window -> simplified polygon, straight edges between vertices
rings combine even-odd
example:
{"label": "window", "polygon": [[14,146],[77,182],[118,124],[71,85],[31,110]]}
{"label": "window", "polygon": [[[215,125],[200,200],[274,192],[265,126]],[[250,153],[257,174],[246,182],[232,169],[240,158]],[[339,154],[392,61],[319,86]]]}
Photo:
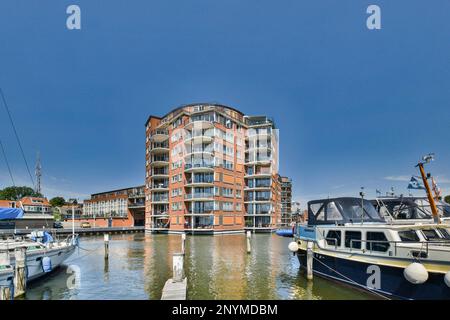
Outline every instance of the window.
{"label": "window", "polygon": [[432,229],[428,229],[426,230],[422,230],[422,232],[424,236],[427,241],[433,240],[440,239],[439,234],[435,231],[437,230]]}
{"label": "window", "polygon": [[439,229],[439,230],[442,235],[444,239],[449,240],[450,240],[450,233],[446,230],[448,229]]}
{"label": "window", "polygon": [[327,204],[327,220],[330,221],[342,221],[343,219],[343,218],[336,205],[334,202],[331,202]]}
{"label": "window", "polygon": [[367,232],[366,237],[367,235],[366,249],[372,251],[385,252],[389,249],[390,245],[387,241],[388,241],[384,233],[382,232]]}
{"label": "window", "polygon": [[361,232],[357,231],[346,231],[345,234],[345,247],[359,249],[361,249]]}
{"label": "window", "polygon": [[329,230],[326,239],[327,244],[333,246],[341,246],[341,231],[333,230]]}
{"label": "window", "polygon": [[222,195],[225,197],[233,197],[233,189],[229,188],[222,188]]}
{"label": "window", "polygon": [[402,231],[398,232],[401,241],[406,242],[419,242],[420,240],[415,230],[408,230],[406,231]]}
{"label": "window", "polygon": [[233,203],[231,202],[223,202],[222,205],[222,210],[225,211],[233,211]]}

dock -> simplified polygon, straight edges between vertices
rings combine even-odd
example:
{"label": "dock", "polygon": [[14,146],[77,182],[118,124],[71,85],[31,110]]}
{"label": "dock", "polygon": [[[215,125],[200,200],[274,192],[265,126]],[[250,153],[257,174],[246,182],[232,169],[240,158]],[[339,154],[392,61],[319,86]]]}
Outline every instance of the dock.
{"label": "dock", "polygon": [[175,281],[172,279],[167,280],[164,286],[162,293],[161,300],[186,300],[187,292],[187,278],[185,278],[181,281]]}
{"label": "dock", "polygon": [[[75,233],[81,236],[101,235],[106,233],[111,234],[116,234],[137,233],[146,231],[143,225],[142,227],[113,227],[91,228],[75,228]],[[20,236],[26,235],[37,230],[31,229],[7,229],[3,230],[0,230],[0,236],[5,235],[12,235],[12,234]],[[72,229],[70,228],[58,229],[51,228],[47,229],[38,229],[40,230],[49,232],[49,233],[63,236],[72,234]]]}

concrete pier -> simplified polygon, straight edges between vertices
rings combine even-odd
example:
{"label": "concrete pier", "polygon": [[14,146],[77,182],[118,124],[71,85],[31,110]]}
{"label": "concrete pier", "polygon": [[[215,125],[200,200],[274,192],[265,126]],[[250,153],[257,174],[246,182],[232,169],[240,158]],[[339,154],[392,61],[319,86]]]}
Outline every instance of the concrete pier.
{"label": "concrete pier", "polygon": [[162,293],[161,300],[186,300],[187,294],[187,278],[184,277],[184,253],[173,253],[173,278],[167,280],[164,286]]}

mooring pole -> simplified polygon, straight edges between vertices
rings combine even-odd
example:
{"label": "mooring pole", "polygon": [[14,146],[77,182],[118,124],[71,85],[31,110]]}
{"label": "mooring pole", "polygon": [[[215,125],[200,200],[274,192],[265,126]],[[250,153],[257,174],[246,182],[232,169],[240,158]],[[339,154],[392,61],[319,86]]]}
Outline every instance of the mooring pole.
{"label": "mooring pole", "polygon": [[[12,277],[13,273],[13,269],[11,268],[11,264],[8,250],[4,252],[0,252],[0,267],[4,267],[0,270],[0,274],[7,274],[9,273]],[[0,301],[3,300],[12,300],[11,283],[4,283],[0,288]]]}
{"label": "mooring pole", "polygon": [[185,249],[186,235],[184,232],[181,236],[182,240],[182,248],[181,252],[184,256],[185,252]]}
{"label": "mooring pole", "polygon": [[314,245],[312,241],[308,241],[307,244],[307,279],[309,280],[313,280],[313,260],[314,256],[313,249],[313,245]]}
{"label": "mooring pole", "polygon": [[184,277],[184,254],[182,253],[174,253],[173,256],[173,281],[175,282],[179,282],[183,281]]}
{"label": "mooring pole", "polygon": [[15,263],[14,286],[14,297],[18,297],[24,295],[26,292],[26,284],[27,280],[26,269],[26,248],[20,248],[15,250]]}
{"label": "mooring pole", "polygon": [[251,252],[251,231],[247,231],[246,234],[247,251],[248,254],[252,253]]}
{"label": "mooring pole", "polygon": [[109,235],[110,234],[106,233],[104,235],[104,243],[105,253],[104,257],[106,261],[107,260],[109,259]]}

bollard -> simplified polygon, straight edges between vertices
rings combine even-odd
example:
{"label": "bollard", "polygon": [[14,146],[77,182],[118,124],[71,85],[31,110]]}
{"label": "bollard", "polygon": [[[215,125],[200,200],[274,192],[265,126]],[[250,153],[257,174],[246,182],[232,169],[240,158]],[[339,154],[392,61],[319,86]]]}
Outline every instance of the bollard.
{"label": "bollard", "polygon": [[181,253],[174,253],[173,256],[173,282],[182,282],[184,278],[184,255]]}
{"label": "bollard", "polygon": [[314,256],[313,249],[313,245],[314,245],[312,241],[308,241],[307,244],[307,278],[308,280],[312,280],[313,278],[313,260]]}
{"label": "bollard", "polygon": [[105,255],[104,257],[107,261],[109,258],[109,235],[110,234],[106,233],[104,235],[104,241]]}
{"label": "bollard", "polygon": [[182,249],[181,251],[184,256],[185,253],[185,249],[186,235],[184,232],[182,235]]}
{"label": "bollard", "polygon": [[15,250],[15,263],[14,286],[14,298],[24,295],[26,292],[26,284],[27,280],[26,271],[26,248],[19,248]]}
{"label": "bollard", "polygon": [[[4,267],[0,269],[0,275],[3,274],[9,274],[13,277],[13,270],[11,266],[10,265],[10,260],[9,253],[10,252],[6,251],[4,252],[0,252],[0,267]],[[11,300],[11,295],[12,295],[10,283],[8,280],[9,283],[0,283],[0,301],[5,300]]]}
{"label": "bollard", "polygon": [[251,244],[250,240],[251,238],[251,231],[247,231],[246,235],[247,249],[247,253],[250,254],[251,252]]}

